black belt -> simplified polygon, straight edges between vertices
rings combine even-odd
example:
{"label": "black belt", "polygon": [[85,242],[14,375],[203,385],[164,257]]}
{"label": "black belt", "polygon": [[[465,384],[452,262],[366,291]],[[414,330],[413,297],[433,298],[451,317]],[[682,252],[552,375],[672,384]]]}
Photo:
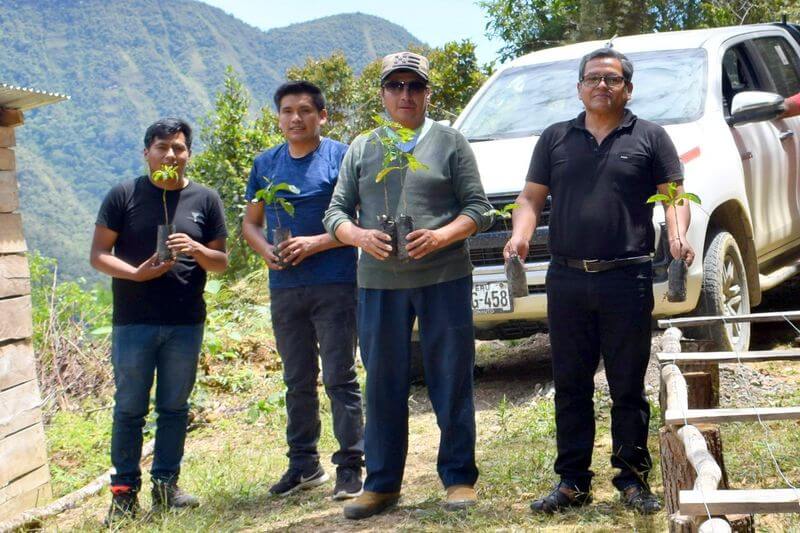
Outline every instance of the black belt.
{"label": "black belt", "polygon": [[586,272],[600,272],[636,264],[641,264],[652,261],[648,254],[647,256],[641,256],[609,260],[592,260],[571,259],[558,256],[552,256],[550,262],[572,268],[582,270]]}

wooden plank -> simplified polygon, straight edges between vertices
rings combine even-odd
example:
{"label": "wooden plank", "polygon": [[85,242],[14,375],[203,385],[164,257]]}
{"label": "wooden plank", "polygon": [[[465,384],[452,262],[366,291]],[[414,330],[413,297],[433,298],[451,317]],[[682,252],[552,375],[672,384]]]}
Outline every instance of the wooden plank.
{"label": "wooden plank", "polygon": [[16,166],[16,162],[15,153],[13,149],[7,148],[0,148],[0,171],[11,171],[15,170]]}
{"label": "wooden plank", "polygon": [[49,468],[47,465],[43,465],[33,471],[17,479],[12,483],[4,487],[0,488],[0,505],[12,498],[16,497],[40,486],[50,480]]}
{"label": "wooden plank", "polygon": [[41,420],[41,397],[37,381],[34,379],[0,393],[0,440],[9,435],[30,427]]}
{"label": "wooden plank", "polygon": [[24,116],[22,111],[18,109],[10,109],[0,108],[0,127],[16,127],[24,124]]}
{"label": "wooden plank", "polygon": [[5,390],[36,378],[35,363],[31,340],[25,340],[0,346],[0,391]]}
{"label": "wooden plank", "polygon": [[667,425],[680,426],[686,424],[704,423],[747,422],[758,421],[759,417],[762,421],[779,420],[800,420],[800,407],[760,407],[758,408],[729,408],[707,409],[689,409],[684,412],[679,409],[667,409],[665,416],[665,421]]}
{"label": "wooden plank", "polygon": [[15,171],[0,171],[0,213],[9,213],[15,211],[19,208],[19,189]]}
{"label": "wooden plank", "polygon": [[0,254],[9,254],[26,252],[27,249],[22,228],[22,224],[21,215],[17,213],[0,213]]}
{"label": "wooden plank", "polygon": [[19,339],[25,339],[31,336],[33,331],[32,326],[32,318],[31,297],[27,295],[18,297],[0,300],[0,329],[0,341]]}
{"label": "wooden plank", "polygon": [[16,143],[15,142],[15,132],[14,128],[8,127],[0,127],[0,147],[14,147]]}
{"label": "wooden plank", "polygon": [[672,353],[656,353],[660,363],[684,362],[702,362],[725,363],[748,362],[779,361],[800,360],[800,350],[779,350],[765,351],[735,352],[694,352]]}
{"label": "wooden plank", "polygon": [[47,502],[52,499],[52,491],[49,481],[24,493],[9,500],[5,503],[0,504],[0,520],[10,519],[27,511],[43,505]]}
{"label": "wooden plank", "polygon": [[787,319],[792,320],[800,320],[800,311],[786,311],[782,312],[759,313],[725,316],[711,316],[689,317],[661,319],[657,321],[659,328],[680,327],[706,325],[714,323],[765,322],[781,322]]}
{"label": "wooden plank", "polygon": [[25,255],[11,254],[13,255],[0,255],[0,299],[30,294],[30,282],[28,262]]}
{"label": "wooden plank", "polygon": [[35,424],[34,426],[14,434],[0,441],[0,487],[5,487],[13,480],[31,472],[47,463],[46,445],[43,424]]}
{"label": "wooden plank", "polygon": [[792,489],[769,489],[753,490],[744,490],[690,491],[686,490],[679,493],[680,509],[681,514],[696,516],[706,516],[706,504],[709,512],[713,515],[732,514],[741,514],[788,513],[800,513],[800,491]]}

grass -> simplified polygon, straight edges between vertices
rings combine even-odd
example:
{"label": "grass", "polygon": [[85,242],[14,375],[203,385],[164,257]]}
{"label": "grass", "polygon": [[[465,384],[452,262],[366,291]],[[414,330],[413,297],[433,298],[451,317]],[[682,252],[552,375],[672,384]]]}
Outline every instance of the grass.
{"label": "grass", "polygon": [[[609,402],[599,393],[595,396],[597,432],[594,460],[594,503],[589,507],[554,516],[535,516],[528,509],[530,501],[549,491],[554,480],[555,433],[552,398],[533,394],[537,371],[519,375],[525,363],[511,357],[505,369],[502,358],[483,347],[478,359],[491,362],[476,383],[480,503],[465,513],[448,513],[441,507],[443,492],[435,468],[439,434],[424,388],[415,387],[411,394],[410,445],[401,503],[395,511],[358,523],[343,519],[340,504],[329,499],[331,484],[284,499],[271,498],[267,490],[286,468],[283,386],[279,370],[251,372],[249,387],[227,390],[200,384],[194,395],[199,426],[188,435],[181,485],[201,497],[202,507],[197,510],[143,518],[120,528],[132,531],[240,531],[315,530],[480,531],[511,530],[562,531],[663,531],[666,526],[665,512],[642,518],[622,507],[612,486]],[[78,487],[107,468],[110,410],[102,410],[89,414],[59,413],[47,429],[51,447],[51,466],[57,493]],[[727,472],[734,488],[764,488],[784,486],[771,463],[761,428],[755,424],[733,424],[722,427]],[[770,422],[775,454],[790,480],[800,480],[800,433],[796,422]],[[97,531],[109,501],[106,491],[44,525],[62,530]],[[320,449],[324,467],[333,474],[329,459],[336,447],[330,425],[330,407],[320,386],[323,427]],[[650,480],[656,493],[662,492],[657,440],[659,420],[656,398],[651,398],[653,405],[649,444],[655,465]],[[798,515],[756,516],[759,531],[800,530]],[[795,367],[771,363],[760,370],[782,379],[795,380]],[[781,397],[760,395],[761,404],[800,405],[800,391]],[[243,371],[241,365],[231,365],[232,381]],[[150,508],[147,490],[141,495],[144,509]]]}

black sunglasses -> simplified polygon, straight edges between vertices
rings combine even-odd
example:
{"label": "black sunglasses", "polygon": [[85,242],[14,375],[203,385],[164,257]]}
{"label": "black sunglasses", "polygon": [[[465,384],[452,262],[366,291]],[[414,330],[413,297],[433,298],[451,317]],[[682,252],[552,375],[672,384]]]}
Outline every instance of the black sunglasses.
{"label": "black sunglasses", "polygon": [[382,87],[392,93],[402,93],[406,87],[410,94],[418,94],[422,92],[427,88],[427,84],[424,82],[415,80],[413,81],[403,81],[391,80],[383,83]]}

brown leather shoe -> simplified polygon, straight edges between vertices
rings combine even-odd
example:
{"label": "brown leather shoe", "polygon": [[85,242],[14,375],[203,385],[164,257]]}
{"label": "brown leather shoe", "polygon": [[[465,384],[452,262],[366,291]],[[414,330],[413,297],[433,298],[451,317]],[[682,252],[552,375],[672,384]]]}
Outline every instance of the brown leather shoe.
{"label": "brown leather shoe", "polygon": [[477,503],[477,494],[473,487],[469,485],[453,485],[446,488],[447,494],[445,508],[450,511],[463,510],[473,506]]}
{"label": "brown leather shoe", "polygon": [[395,505],[398,501],[400,497],[400,493],[380,493],[369,491],[364,491],[362,495],[344,505],[344,517],[356,520],[366,518],[378,514]]}

